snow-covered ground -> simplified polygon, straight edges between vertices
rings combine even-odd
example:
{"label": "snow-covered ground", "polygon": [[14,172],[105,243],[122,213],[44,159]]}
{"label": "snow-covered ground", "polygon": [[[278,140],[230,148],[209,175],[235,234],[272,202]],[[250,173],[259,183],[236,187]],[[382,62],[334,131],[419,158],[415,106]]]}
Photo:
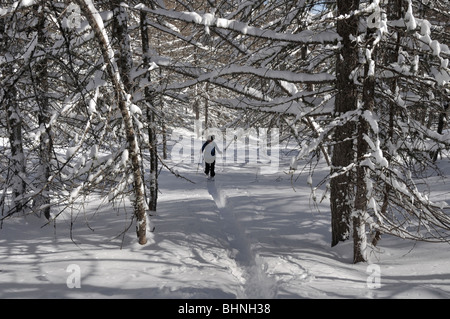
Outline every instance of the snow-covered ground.
{"label": "snow-covered ground", "polygon": [[[44,221],[33,216],[6,220],[0,232],[0,298],[266,298],[450,298],[450,248],[448,244],[416,243],[395,238],[383,237],[377,250],[371,253],[369,263],[351,264],[352,247],[350,242],[330,248],[330,220],[328,202],[324,201],[318,208],[312,203],[306,175],[294,180],[282,171],[271,175],[259,175],[257,166],[218,165],[215,183],[207,181],[195,163],[178,167],[180,173],[193,180],[195,184],[176,178],[164,169],[160,177],[160,194],[157,216],[151,217],[155,229],[147,245],[141,246],[135,242],[134,224],[123,237],[122,232],[129,224],[131,208],[121,208],[118,212],[105,203],[97,210],[98,202],[94,197],[65,214],[56,224],[41,228]],[[449,200],[448,181],[436,178],[443,200]]]}

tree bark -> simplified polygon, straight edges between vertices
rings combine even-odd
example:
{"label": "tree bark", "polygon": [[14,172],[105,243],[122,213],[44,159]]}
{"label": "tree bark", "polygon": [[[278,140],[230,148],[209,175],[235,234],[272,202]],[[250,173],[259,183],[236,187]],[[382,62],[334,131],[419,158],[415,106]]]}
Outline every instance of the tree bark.
{"label": "tree bark", "polygon": [[113,18],[113,36],[117,41],[117,64],[120,74],[121,79],[126,92],[131,94],[133,90],[133,85],[131,77],[131,70],[133,66],[133,61],[131,56],[132,52],[128,30],[128,13],[125,8],[121,6],[122,0],[113,0],[112,3],[114,20]]}
{"label": "tree bark", "polygon": [[11,87],[6,88],[5,97],[7,112],[7,126],[9,134],[9,139],[11,151],[11,161],[12,185],[12,191],[14,207],[15,212],[22,212],[23,208],[23,197],[25,194],[26,188],[26,184],[24,180],[26,173],[25,159],[23,146],[22,131],[22,121],[20,117],[16,97],[16,90],[13,84]]}
{"label": "tree bark", "polygon": [[[367,241],[365,221],[365,217],[367,210],[369,197],[366,180],[368,174],[367,169],[361,162],[369,150],[369,146],[364,136],[370,136],[370,126],[363,114],[365,112],[372,112],[375,102],[375,79],[374,74],[369,73],[369,60],[365,65],[365,73],[363,87],[363,97],[361,113],[358,123],[357,154],[356,185],[355,204],[353,218],[353,231],[354,253],[353,263],[357,263],[366,261],[366,249]],[[374,58],[375,50],[369,42],[366,48],[371,51],[372,60]],[[368,32],[368,39],[372,34]]]}
{"label": "tree bark", "polygon": [[110,45],[109,40],[102,25],[101,17],[95,8],[91,0],[75,0],[85,15],[90,25],[93,29],[101,50],[104,61],[115,92],[115,97],[117,101],[125,127],[125,131],[128,144],[127,146],[130,156],[134,182],[133,188],[134,194],[134,213],[137,220],[136,231],[139,243],[142,245],[147,243],[146,231],[147,227],[147,213],[145,207],[145,203],[143,181],[142,173],[140,167],[141,158],[136,134],[134,129],[132,120],[127,102],[127,93],[119,73],[117,65],[114,60],[114,54]]}
{"label": "tree bark", "polygon": [[[14,205],[14,212],[21,212],[23,209],[23,201],[21,198],[26,193],[26,184],[24,180],[26,172],[26,168],[23,143],[22,130],[23,132],[22,121],[20,114],[19,105],[17,99],[17,92],[14,81],[12,78],[8,84],[0,88],[0,96],[3,96],[3,105],[5,105],[6,119],[6,124],[10,146],[11,154],[10,164],[10,169],[12,176],[12,201]],[[7,48],[15,54],[14,44],[10,43],[7,30],[6,18],[0,18],[0,34],[4,35],[0,43],[1,47],[0,47],[2,54],[6,53]],[[10,64],[5,66],[5,73],[9,75],[14,74],[12,64]]]}
{"label": "tree bark", "polygon": [[[157,124],[154,109],[155,109],[154,96],[150,87],[151,79],[150,71],[147,71],[146,76],[148,82],[144,90],[144,95],[148,104],[146,107],[146,112],[148,128],[150,158],[150,193],[149,210],[155,212],[157,208],[158,190],[158,179],[157,175],[158,169],[157,142],[157,137],[156,130]],[[148,70],[150,67],[150,57],[149,59],[150,50],[148,30],[148,26],[146,21],[147,17],[146,13],[142,11],[140,14],[140,22],[143,57],[143,68]]]}
{"label": "tree bark", "polygon": [[[51,113],[48,95],[49,86],[48,79],[48,59],[45,52],[43,57],[38,58],[36,65],[36,77],[35,81],[36,93],[36,99],[38,106],[38,123],[41,131],[39,151],[40,167],[39,172],[40,174],[39,179],[40,187],[45,187],[37,196],[34,202],[35,207],[41,211],[47,219],[50,219],[50,199],[48,181],[51,175],[51,161],[53,145],[52,144],[52,135],[50,124],[50,119]],[[38,17],[38,23],[37,27],[38,37],[38,44],[45,51],[47,44],[47,34],[46,21],[45,6],[36,6]]]}
{"label": "tree bark", "polygon": [[[337,54],[336,65],[337,94],[335,100],[335,116],[338,117],[351,110],[356,110],[357,106],[357,88],[351,77],[352,71],[357,67],[358,61],[357,47],[351,37],[357,35],[358,27],[358,17],[350,13],[359,7],[359,0],[341,0],[337,2],[339,16],[349,15],[347,18],[337,20],[337,32],[342,38],[341,48]],[[352,211],[353,183],[352,171],[339,174],[331,180],[330,188],[332,238],[331,246],[336,246],[340,241],[348,240],[350,233],[350,216]],[[355,153],[353,147],[353,136],[355,132],[355,125],[350,121],[345,121],[345,123],[336,128],[333,137],[334,142],[331,173],[337,173],[350,164],[354,162]]]}
{"label": "tree bark", "polygon": [[[205,112],[204,116],[205,124],[205,130],[209,128],[209,118],[208,120],[209,114],[209,101],[206,97],[205,100],[205,105],[204,112]],[[209,82],[207,82],[206,85],[206,91],[208,94],[209,90]]]}
{"label": "tree bark", "polygon": [[[449,105],[447,101],[443,106],[442,110],[439,116],[437,131],[438,134],[442,134],[445,126],[447,115],[447,111],[448,113]],[[436,162],[438,158],[438,156],[441,152],[441,149],[438,149],[432,153],[432,158],[433,162]]]}
{"label": "tree bark", "polygon": [[[396,120],[396,103],[393,101],[388,101],[387,112],[389,117],[388,122],[388,128],[385,139],[395,146],[396,141],[394,125]],[[393,48],[386,50],[382,53],[379,53],[383,55],[382,59],[382,63],[386,65],[397,61],[399,53],[402,36],[398,31],[396,37],[396,42]],[[402,0],[390,0],[386,8],[388,20],[399,20],[402,16]],[[382,216],[386,215],[389,205],[389,195],[393,188],[386,182],[383,192],[383,201],[380,212]],[[392,79],[386,79],[386,81],[389,85],[392,92],[396,91],[398,79],[394,78]],[[376,246],[381,238],[381,231],[376,231],[372,241],[372,245]],[[386,157],[389,163],[391,159],[391,154],[389,154],[389,150],[386,150]],[[386,176],[390,176],[390,173],[386,171]]]}

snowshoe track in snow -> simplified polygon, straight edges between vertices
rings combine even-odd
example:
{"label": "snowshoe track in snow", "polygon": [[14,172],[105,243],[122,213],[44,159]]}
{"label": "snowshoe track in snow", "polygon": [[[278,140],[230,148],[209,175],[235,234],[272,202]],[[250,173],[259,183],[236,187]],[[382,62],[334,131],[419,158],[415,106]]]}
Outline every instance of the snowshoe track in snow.
{"label": "snowshoe track in snow", "polygon": [[239,222],[232,208],[228,205],[226,193],[222,190],[217,188],[216,183],[208,183],[208,191],[217,206],[218,211],[221,222],[221,226],[227,237],[230,247],[230,257],[236,261],[236,266],[240,268],[244,281],[241,281],[241,290],[238,294],[238,298],[264,298],[268,299],[273,298],[278,294],[277,282],[274,277],[269,276],[266,271],[267,267],[256,254],[252,251],[251,244],[245,233],[245,230]]}

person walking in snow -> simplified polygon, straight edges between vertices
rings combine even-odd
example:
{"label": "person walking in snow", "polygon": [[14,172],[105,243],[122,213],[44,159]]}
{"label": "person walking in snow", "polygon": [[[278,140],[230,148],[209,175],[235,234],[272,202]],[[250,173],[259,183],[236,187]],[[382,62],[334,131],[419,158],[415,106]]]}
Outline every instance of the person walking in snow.
{"label": "person walking in snow", "polygon": [[204,159],[205,163],[205,173],[208,177],[210,179],[214,179],[215,174],[215,170],[216,150],[219,154],[223,154],[222,153],[215,142],[214,141],[214,136],[208,136],[208,137],[207,141],[203,144],[202,149]]}

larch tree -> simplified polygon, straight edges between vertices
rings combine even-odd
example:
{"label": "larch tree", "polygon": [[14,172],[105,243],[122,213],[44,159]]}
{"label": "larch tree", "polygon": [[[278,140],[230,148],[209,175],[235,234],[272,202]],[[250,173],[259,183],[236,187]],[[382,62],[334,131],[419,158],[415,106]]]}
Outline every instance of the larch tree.
{"label": "larch tree", "polygon": [[[350,236],[350,217],[352,213],[352,203],[354,196],[352,189],[353,181],[353,170],[348,167],[355,162],[354,142],[353,138],[355,130],[355,122],[346,120],[344,116],[342,124],[336,127],[333,136],[332,166],[331,171],[333,176],[330,185],[331,216],[332,224],[332,241],[331,245],[333,246],[346,239]],[[355,38],[358,32],[359,18],[354,13],[359,7],[359,1],[353,0],[339,0],[337,3],[337,16],[340,17],[337,22],[337,32],[342,39],[341,46],[336,55],[336,93],[334,111],[334,117],[339,118],[343,116],[348,112],[356,110],[358,105],[358,96],[357,87],[354,81],[354,71],[358,64],[358,53]]]}
{"label": "larch tree", "polygon": [[47,56],[49,31],[47,18],[48,16],[46,1],[42,1],[41,4],[35,5],[34,9],[37,19],[37,44],[36,61],[35,66],[36,70],[30,73],[37,107],[36,111],[38,120],[38,124],[40,132],[38,175],[38,188],[41,190],[34,200],[35,210],[43,213],[46,218],[50,220],[50,188],[48,184],[51,176],[51,163],[53,150],[52,133],[52,128],[50,123],[50,119],[52,112],[49,97],[49,65]]}
{"label": "larch tree", "polygon": [[[418,188],[420,177],[432,168],[430,154],[436,148],[448,149],[448,142],[442,130],[437,135],[430,127],[435,120],[427,114],[423,121],[424,114],[436,113],[445,98],[449,81],[448,62],[449,47],[434,39],[433,28],[430,20],[415,18],[419,6],[430,4],[421,3],[416,6],[410,1],[390,1],[383,4],[379,1],[356,4],[348,12],[339,14],[339,0],[337,23],[354,17],[353,31],[346,35],[350,41],[347,47],[350,51],[344,67],[348,67],[346,76],[341,80],[346,86],[339,88],[339,62],[344,55],[345,42],[343,37],[336,64],[337,80],[335,110],[338,106],[342,92],[351,91],[353,98],[347,97],[346,105],[354,105],[342,115],[333,133],[333,157],[347,157],[347,161],[338,166],[333,165],[331,170],[338,169],[331,177],[331,206],[333,210],[333,180],[344,173],[348,174],[348,180],[335,189],[338,194],[347,196],[338,200],[347,206],[348,210],[337,210],[337,214],[345,212],[344,217],[338,219],[352,231],[337,232],[340,236],[352,233],[354,245],[354,263],[367,260],[367,246],[371,243],[376,244],[383,233],[416,240],[435,241],[448,241],[449,224],[448,205],[431,201],[426,194],[429,190]],[[345,152],[335,146],[348,140],[348,147]],[[335,135],[348,126],[348,134],[344,137]],[[439,14],[446,14],[440,5]],[[351,5],[352,1],[347,1],[347,8]],[[351,27],[349,23],[344,28]]]}
{"label": "larch tree", "polygon": [[146,71],[143,79],[144,89],[144,99],[148,139],[147,143],[150,156],[150,171],[149,200],[149,210],[152,212],[156,212],[158,195],[158,161],[157,128],[158,124],[156,115],[157,111],[156,95],[152,86],[152,79],[150,71],[151,67],[150,61],[151,57],[149,26],[147,19],[147,14],[144,12],[140,12],[139,20],[140,24],[140,33],[142,45],[142,68]]}
{"label": "larch tree", "polygon": [[[130,94],[127,90],[126,84],[122,78],[117,64],[114,57],[114,52],[111,46],[110,40],[104,28],[103,20],[91,0],[78,0],[77,3],[86,17],[96,36],[110,80],[111,80],[115,96],[123,122],[127,143],[127,147],[126,151],[130,159],[133,178],[133,188],[134,196],[133,200],[134,210],[134,214],[136,218],[136,231],[139,243],[143,245],[147,243],[147,213],[145,203],[144,186],[141,168],[141,164],[142,160],[138,142],[138,138],[130,109],[131,103],[130,98]],[[125,29],[126,20],[122,20],[122,28]],[[120,17],[124,17],[123,13]]]}

